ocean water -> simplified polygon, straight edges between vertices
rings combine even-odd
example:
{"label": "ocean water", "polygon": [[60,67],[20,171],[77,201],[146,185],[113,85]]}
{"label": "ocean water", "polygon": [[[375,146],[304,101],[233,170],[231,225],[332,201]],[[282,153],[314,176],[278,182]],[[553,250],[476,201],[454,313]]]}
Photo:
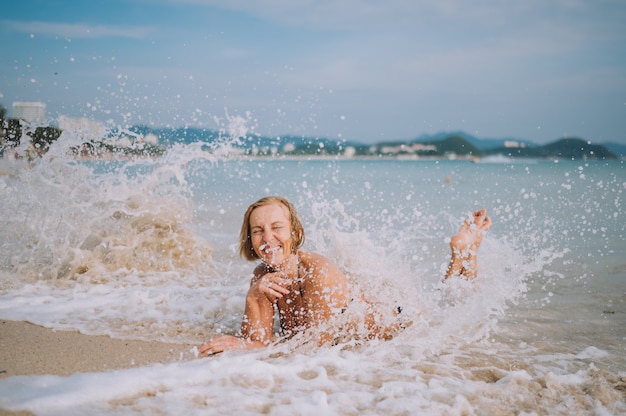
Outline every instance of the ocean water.
{"label": "ocean water", "polygon": [[[335,345],[319,348],[306,335],[254,352],[228,352],[212,358],[192,358],[168,364],[68,376],[18,376],[0,380],[0,408],[29,410],[42,415],[118,414],[430,415],[626,415],[626,172],[623,162],[497,160],[480,162],[423,160],[245,159],[230,157],[227,148],[211,148],[203,144],[173,146],[162,158],[131,160],[75,160],[64,156],[71,137],[62,137],[51,151],[33,165],[9,160],[0,160],[0,319],[25,320],[50,328],[123,338],[198,344],[220,333],[234,334],[238,330],[253,264],[237,256],[237,237],[243,213],[250,203],[265,195],[284,195],[297,205],[306,230],[305,249],[322,253],[335,261],[367,297],[390,309],[402,305],[401,319],[413,323],[389,341],[365,340],[357,335],[342,337]],[[449,257],[448,240],[470,211],[485,207],[495,224],[486,236],[479,255],[479,276],[474,282],[441,282]]]}

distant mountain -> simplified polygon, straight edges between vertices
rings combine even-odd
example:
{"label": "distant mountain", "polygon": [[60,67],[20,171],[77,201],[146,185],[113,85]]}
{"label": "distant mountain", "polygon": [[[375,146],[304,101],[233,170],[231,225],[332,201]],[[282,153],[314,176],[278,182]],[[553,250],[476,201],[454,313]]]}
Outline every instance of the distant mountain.
{"label": "distant mountain", "polygon": [[[581,138],[564,138],[548,144],[539,146],[529,141],[513,138],[491,139],[480,139],[463,132],[443,133],[431,135],[423,135],[411,140],[382,142],[370,145],[352,141],[338,140],[316,137],[295,136],[291,135],[270,137],[258,135],[251,135],[241,138],[231,145],[248,154],[255,155],[281,154],[286,155],[344,155],[349,148],[354,156],[370,156],[374,155],[393,156],[409,155],[429,157],[444,157],[452,154],[467,157],[477,157],[502,154],[509,157],[530,158],[599,159],[615,159],[626,155],[626,145],[611,144],[611,149],[604,145],[591,144]],[[159,144],[169,146],[175,143],[191,143],[200,141],[210,143],[222,140],[226,141],[228,137],[220,132],[208,129],[190,128],[153,128],[142,126],[137,126],[130,130],[141,135],[155,134],[159,139]]]}
{"label": "distant mountain", "polygon": [[[325,149],[332,152],[332,149],[339,149],[348,146],[362,146],[361,143],[323,138],[287,135],[285,136],[264,136],[255,134],[240,138],[232,142],[233,146],[245,149],[251,149],[265,153],[273,150],[282,152],[285,147],[292,149],[299,149],[304,152],[305,151],[314,152],[318,149]],[[152,134],[159,138],[159,143],[166,146],[170,146],[176,143],[188,144],[198,142],[213,143],[217,141],[230,139],[228,135],[219,132],[214,130],[190,127],[172,128],[153,128],[145,126],[134,126],[130,130],[139,135],[145,136]]]}
{"label": "distant mountain", "polygon": [[526,140],[512,138],[494,139],[480,139],[463,132],[455,132],[453,133],[440,133],[433,135],[423,135],[408,143],[419,143],[427,145],[435,145],[439,151],[430,153],[434,156],[439,156],[452,153],[465,156],[481,156],[502,154],[509,157],[532,158],[588,159],[615,159],[626,155],[626,145],[611,144],[612,150],[605,145],[591,144],[581,138],[564,138],[545,145],[538,145]]}
{"label": "distant mountain", "polygon": [[454,136],[462,137],[481,151],[486,151],[504,147],[508,144],[513,143],[520,147],[533,147],[537,144],[527,140],[516,138],[481,139],[461,131],[457,131],[453,132],[443,132],[431,135],[422,135],[413,140],[415,142],[426,142],[439,141]]}
{"label": "distant mountain", "polygon": [[[284,136],[265,136],[254,134],[233,139],[223,132],[209,129],[191,127],[171,128],[154,128],[146,126],[133,126],[127,130],[112,132],[101,140],[85,142],[85,146],[92,148],[96,146],[106,147],[107,151],[116,153],[120,148],[124,153],[135,152],[151,154],[161,154],[166,148],[176,144],[205,143],[207,151],[223,143],[234,149],[236,154],[259,155],[340,155],[346,157],[356,156],[415,157],[454,157],[477,158],[485,156],[500,155],[516,158],[534,158],[583,159],[598,160],[626,158],[626,145],[617,143],[593,144],[583,139],[572,137],[560,139],[548,144],[539,146],[529,141],[515,138],[487,139],[480,139],[461,131],[449,133],[445,132],[429,135],[423,135],[411,140],[390,141],[368,144],[352,141],[313,137],[288,135]],[[19,145],[22,136],[20,122],[10,119],[0,120],[0,155],[7,149]],[[45,148],[56,139],[62,131],[52,128],[38,129],[30,140],[38,148]],[[156,136],[157,140],[137,140],[136,146],[119,148],[109,143],[109,139],[121,138],[140,139],[148,139],[149,136]]]}
{"label": "distant mountain", "polygon": [[609,143],[603,143],[604,146],[609,150],[617,155],[621,158],[625,158],[626,156],[626,144],[622,144],[611,142],[607,142]]}
{"label": "distant mountain", "polygon": [[444,157],[454,154],[460,156],[480,156],[483,152],[463,137],[455,134],[456,135],[447,135],[440,138],[434,138],[434,136],[424,137],[418,140],[410,141],[391,141],[381,142],[367,146],[363,145],[357,148],[356,155],[367,155],[398,156],[409,155],[431,157]]}
{"label": "distant mountain", "polygon": [[[592,144],[580,138],[564,138],[545,145],[538,146],[516,140],[507,139],[490,141],[487,146],[478,139],[474,138],[470,141],[471,136],[464,134],[456,133],[436,136],[421,137],[411,142],[403,142],[399,141],[378,143],[368,149],[369,153],[389,156],[410,154],[418,156],[443,157],[454,155],[472,158],[493,155],[503,155],[515,158],[534,158],[581,159],[594,160],[617,159],[618,155],[612,152],[604,146]],[[490,147],[500,143],[500,147]]]}
{"label": "distant mountain", "polygon": [[286,135],[288,136],[279,136],[269,139],[261,136],[248,138],[248,143],[259,148],[272,146],[282,152],[289,148],[289,154],[337,154],[342,153],[348,147],[359,147],[364,145],[360,143],[351,141],[324,138],[320,137],[311,137]]}
{"label": "distant mountain", "polygon": [[604,146],[591,144],[583,139],[577,138],[564,138],[546,145],[533,147],[517,148],[507,148],[493,149],[488,152],[489,155],[500,154],[513,157],[548,158],[571,159],[591,159],[595,160],[612,159],[616,159],[619,157]]}
{"label": "distant mountain", "polygon": [[479,156],[483,153],[480,149],[467,139],[460,135],[454,134],[440,140],[432,140],[421,142],[422,144],[436,147],[437,151],[434,153],[438,156],[442,156],[453,153],[458,155],[469,156]]}
{"label": "distant mountain", "polygon": [[153,128],[141,125],[131,127],[129,130],[141,136],[147,136],[151,134],[157,136],[160,144],[166,146],[170,146],[176,143],[183,143],[188,144],[198,142],[211,142],[219,138],[219,132],[210,129],[192,128]]}

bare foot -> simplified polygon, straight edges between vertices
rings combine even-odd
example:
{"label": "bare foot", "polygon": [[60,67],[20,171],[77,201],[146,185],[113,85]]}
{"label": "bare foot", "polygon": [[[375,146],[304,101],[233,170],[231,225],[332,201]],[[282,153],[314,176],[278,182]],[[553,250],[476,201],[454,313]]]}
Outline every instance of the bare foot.
{"label": "bare foot", "polygon": [[490,227],[492,223],[490,219],[486,214],[486,209],[481,209],[473,213],[471,218],[465,220],[458,233],[451,238],[450,245],[452,253],[452,257],[445,277],[446,279],[452,276],[461,277],[469,280],[475,278],[477,274],[477,253],[483,239],[483,235]]}

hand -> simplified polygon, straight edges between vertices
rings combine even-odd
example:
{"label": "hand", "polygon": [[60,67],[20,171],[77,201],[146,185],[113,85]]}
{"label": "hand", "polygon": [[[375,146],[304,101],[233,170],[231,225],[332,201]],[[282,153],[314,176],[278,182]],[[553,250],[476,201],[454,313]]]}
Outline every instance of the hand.
{"label": "hand", "polygon": [[264,295],[271,303],[275,303],[277,300],[290,293],[288,288],[293,284],[293,280],[286,277],[286,272],[271,272],[264,275],[252,284],[251,290],[255,290]]}
{"label": "hand", "polygon": [[249,344],[245,339],[232,336],[228,335],[224,335],[212,339],[205,343],[200,346],[198,350],[200,356],[208,356],[220,353],[227,350],[235,350],[248,349],[246,344]]}

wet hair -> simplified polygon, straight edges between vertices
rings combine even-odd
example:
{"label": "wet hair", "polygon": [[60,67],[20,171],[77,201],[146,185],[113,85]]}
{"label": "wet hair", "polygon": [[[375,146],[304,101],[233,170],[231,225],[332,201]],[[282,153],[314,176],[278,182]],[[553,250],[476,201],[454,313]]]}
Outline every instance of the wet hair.
{"label": "wet hair", "polygon": [[287,208],[289,212],[289,217],[292,233],[292,254],[296,254],[298,250],[304,243],[305,238],[302,224],[295,208],[286,198],[279,196],[269,196],[260,199],[249,206],[245,212],[241,229],[240,234],[239,250],[240,254],[244,259],[252,261],[260,259],[256,252],[254,251],[251,238],[250,225],[250,218],[253,211],[259,207],[274,204],[280,204]]}

